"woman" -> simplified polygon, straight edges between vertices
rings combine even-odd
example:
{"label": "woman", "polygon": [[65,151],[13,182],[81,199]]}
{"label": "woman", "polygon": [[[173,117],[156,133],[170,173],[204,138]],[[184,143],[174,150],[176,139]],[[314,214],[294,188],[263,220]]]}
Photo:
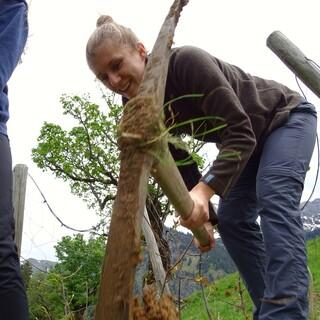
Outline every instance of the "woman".
{"label": "woman", "polygon": [[[237,67],[223,61],[198,48],[187,46],[173,49],[169,64],[165,95],[165,103],[181,96],[195,94],[192,98],[179,99],[169,104],[170,108],[165,108],[166,125],[172,127],[171,133],[192,135],[200,140],[217,143],[219,153],[208,172],[201,176],[195,164],[179,168],[194,202],[194,208],[190,218],[181,222],[186,228],[197,228],[209,220],[208,202],[214,194],[221,196],[218,211],[219,223],[218,227],[222,239],[243,278],[255,306],[254,319],[266,320],[277,319],[307,319],[308,307],[307,299],[308,275],[304,234],[299,207],[304,181],[314,146],[316,131],[316,109],[298,94],[281,84],[249,75]],[[147,58],[147,50],[131,30],[116,23],[108,16],[101,16],[97,22],[97,28],[88,40],[86,52],[89,67],[101,82],[112,91],[121,95],[127,100],[135,97],[143,77]],[[169,146],[175,160],[186,158],[186,152]],[[173,126],[189,120],[193,122],[182,126]],[[213,131],[218,125],[222,125],[222,129]],[[205,116],[207,121],[196,121]],[[260,216],[260,226],[256,221]],[[199,248],[204,251],[209,248]]]}

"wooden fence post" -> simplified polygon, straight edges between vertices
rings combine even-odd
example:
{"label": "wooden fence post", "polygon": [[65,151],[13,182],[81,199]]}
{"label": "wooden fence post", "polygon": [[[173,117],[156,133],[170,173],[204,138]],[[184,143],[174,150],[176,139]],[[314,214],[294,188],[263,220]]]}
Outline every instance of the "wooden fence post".
{"label": "wooden fence post", "polygon": [[19,257],[21,252],[22,236],[23,226],[24,212],[25,200],[26,188],[28,168],[25,164],[18,164],[14,167],[13,174],[13,205],[14,209],[15,227],[15,241],[17,246],[18,252]]}
{"label": "wooden fence post", "polygon": [[308,59],[302,51],[296,46],[284,35],[279,31],[275,31],[269,35],[267,39],[267,45],[286,65],[296,75],[320,98],[320,72],[318,67]]}

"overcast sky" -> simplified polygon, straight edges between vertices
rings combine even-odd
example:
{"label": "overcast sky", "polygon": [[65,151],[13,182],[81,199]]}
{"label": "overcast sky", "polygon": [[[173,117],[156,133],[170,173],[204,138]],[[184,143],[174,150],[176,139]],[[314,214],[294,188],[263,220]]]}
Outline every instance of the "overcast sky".
{"label": "overcast sky", "polygon": [[[8,125],[14,164],[23,163],[29,167],[29,172],[36,181],[56,214],[67,224],[76,228],[87,228],[93,225],[97,220],[81,201],[72,196],[67,185],[55,179],[48,173],[43,173],[31,162],[31,149],[36,146],[36,141],[44,120],[62,125],[67,124],[68,120],[62,114],[59,98],[63,93],[72,94],[83,94],[89,92],[95,100],[100,94],[93,75],[87,67],[84,53],[87,39],[94,29],[96,20],[100,14],[109,14],[118,22],[131,27],[150,51],[163,21],[173,0],[31,0],[29,16],[30,32],[23,63],[19,65],[9,83],[9,91],[11,116]],[[266,39],[274,30],[279,30],[283,33],[311,59],[320,65],[319,20],[320,5],[319,0],[281,0],[258,1],[254,0],[226,0],[222,1],[206,0],[191,0],[184,9],[175,33],[174,46],[187,45],[195,45],[207,50],[214,55],[241,68],[254,75],[279,81],[294,89],[299,90],[293,74],[266,45]],[[31,180],[29,178],[25,214],[25,224],[22,253],[25,258],[54,259],[53,245],[63,235],[72,233],[62,226],[53,218]],[[311,169],[308,175],[303,200],[307,199],[314,184],[317,165],[316,153],[314,153]],[[314,103],[319,111],[320,101],[303,85],[304,92],[309,100]],[[319,182],[313,198],[320,197]]]}

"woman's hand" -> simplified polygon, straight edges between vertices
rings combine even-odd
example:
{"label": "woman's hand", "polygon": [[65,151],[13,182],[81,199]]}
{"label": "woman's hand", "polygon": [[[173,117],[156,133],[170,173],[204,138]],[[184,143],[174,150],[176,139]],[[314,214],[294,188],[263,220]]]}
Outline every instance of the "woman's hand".
{"label": "woman's hand", "polygon": [[210,241],[209,245],[205,247],[201,247],[199,243],[196,241],[197,247],[202,251],[208,251],[214,247],[213,227],[209,221],[208,223],[209,217],[209,202],[210,198],[214,195],[214,191],[207,185],[200,181],[189,193],[192,200],[193,200],[194,206],[192,211],[190,215],[187,219],[180,218],[180,224],[185,227],[191,230],[196,229],[204,225],[208,233]]}
{"label": "woman's hand", "polygon": [[209,244],[206,246],[202,246],[196,238],[194,238],[194,242],[196,247],[202,252],[206,252],[209,251],[215,247],[215,242],[213,230],[213,226],[212,226],[211,222],[206,222],[204,225],[205,228],[208,234],[209,238]]}
{"label": "woman's hand", "polygon": [[209,220],[209,202],[210,198],[214,195],[214,191],[207,185],[200,181],[189,193],[192,200],[194,204],[193,209],[190,215],[186,220],[180,217],[180,221],[181,225],[189,229],[196,229],[203,225],[203,224]]}

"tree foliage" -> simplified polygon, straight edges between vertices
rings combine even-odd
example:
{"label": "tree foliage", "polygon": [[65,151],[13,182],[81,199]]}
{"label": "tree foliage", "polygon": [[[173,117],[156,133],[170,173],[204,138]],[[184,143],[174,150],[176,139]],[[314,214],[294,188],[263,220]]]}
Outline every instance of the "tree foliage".
{"label": "tree foliage", "polygon": [[62,238],[55,247],[58,261],[54,268],[47,273],[40,272],[35,274],[30,278],[29,285],[27,292],[28,296],[30,315],[31,320],[40,319],[48,319],[52,320],[71,319],[75,320],[84,318],[84,314],[95,305],[101,270],[102,263],[105,249],[105,241],[104,237],[98,237],[85,240],[82,234],[77,234],[72,237],[68,236]]}
{"label": "tree foliage", "polygon": [[57,279],[59,275],[49,272],[48,274],[43,272],[38,272],[33,275],[30,279],[29,286],[27,290],[29,309],[30,320],[44,319],[53,320],[59,320],[63,318],[65,314],[65,310],[61,288],[60,283]]}
{"label": "tree foliage", "polygon": [[27,260],[21,265],[21,275],[26,289],[28,288],[30,279],[32,274],[32,267],[31,263]]}
{"label": "tree foliage", "polygon": [[[101,109],[97,104],[90,102],[90,96],[81,97],[64,95],[60,98],[64,115],[71,117],[77,124],[69,130],[63,129],[60,125],[51,123],[45,122],[37,139],[38,145],[32,149],[32,160],[44,171],[49,171],[57,177],[69,183],[72,192],[87,202],[89,207],[96,209],[98,213],[108,215],[111,211],[112,203],[115,197],[119,172],[119,152],[117,142],[117,126],[120,122],[122,107],[114,103],[114,95],[103,95],[106,105]],[[160,209],[163,222],[170,211],[168,202],[158,185],[150,178],[149,191],[149,199]],[[173,142],[180,147],[189,148],[191,157],[186,160],[186,164],[192,160],[197,162],[200,166],[204,164],[198,153],[203,146],[203,142],[195,141],[191,138],[182,140],[171,137]]]}
{"label": "tree foliage", "polygon": [[[62,95],[61,100],[63,114],[72,119],[74,125],[67,129],[58,124],[45,122],[40,132],[36,147],[32,149],[32,160],[45,172],[49,172],[68,183],[72,192],[86,202],[89,208],[93,209],[103,217],[110,217],[112,206],[116,193],[120,162],[117,141],[117,126],[120,122],[122,107],[114,103],[114,95],[104,96],[105,106],[101,107],[91,102],[89,96],[74,96]],[[100,249],[94,247],[97,243],[85,242],[81,235],[74,238],[64,238],[56,247],[57,255],[59,262],[53,271],[48,274],[43,280],[43,290],[48,287],[51,292],[44,292],[40,295],[32,290],[31,301],[41,300],[46,301],[56,300],[57,305],[63,305],[63,315],[69,315],[68,310],[82,310],[88,304],[94,303],[96,289],[100,273],[102,257],[99,256]],[[154,181],[150,179],[147,205],[152,227],[155,232],[162,260],[166,271],[170,266],[170,254],[168,245],[163,236],[163,224],[168,214],[173,212],[161,189]],[[202,159],[196,153],[201,147],[202,143],[193,143],[193,139],[189,139],[187,143],[191,148],[191,154],[194,160],[200,163]],[[45,313],[50,306],[34,311],[35,315],[40,312]],[[181,146],[181,141],[176,138],[171,140]],[[61,313],[61,309],[53,310],[51,314]],[[93,257],[91,253],[96,251],[97,256]],[[104,218],[106,228],[108,226]]]}
{"label": "tree foliage", "polygon": [[59,262],[52,271],[64,276],[65,288],[67,293],[71,295],[70,300],[74,310],[80,309],[95,302],[96,293],[100,278],[100,273],[102,266],[103,257],[105,252],[105,237],[90,238],[87,242],[84,238],[82,234],[77,234],[72,238],[69,236],[63,237],[61,241],[55,246],[56,252]]}
{"label": "tree foliage", "polygon": [[98,213],[102,213],[106,208],[110,208],[112,202],[115,196],[119,170],[118,149],[116,141],[116,132],[121,110],[120,106],[113,103],[112,96],[104,97],[107,105],[105,112],[101,111],[98,105],[90,102],[89,97],[69,96],[65,95],[61,97],[61,102],[64,114],[71,117],[76,121],[76,125],[69,130],[63,129],[60,125],[51,123],[45,122],[38,138],[38,146],[32,149],[32,160],[44,171],[51,171],[56,177],[68,182],[73,193],[86,201],[89,207],[96,209]]}

